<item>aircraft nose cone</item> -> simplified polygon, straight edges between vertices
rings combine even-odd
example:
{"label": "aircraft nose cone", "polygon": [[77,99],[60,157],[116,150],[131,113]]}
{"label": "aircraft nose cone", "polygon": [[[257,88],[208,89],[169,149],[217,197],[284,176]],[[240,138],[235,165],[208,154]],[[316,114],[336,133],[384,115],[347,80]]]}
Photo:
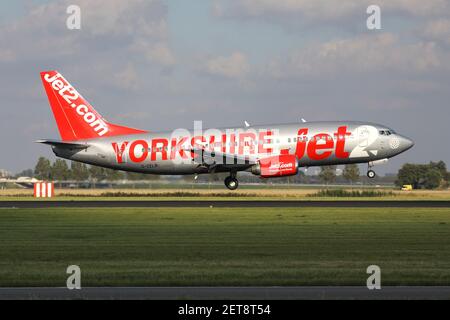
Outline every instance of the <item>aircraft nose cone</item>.
{"label": "aircraft nose cone", "polygon": [[406,137],[402,137],[402,141],[403,149],[406,150],[407,150],[413,147],[415,142],[410,139]]}

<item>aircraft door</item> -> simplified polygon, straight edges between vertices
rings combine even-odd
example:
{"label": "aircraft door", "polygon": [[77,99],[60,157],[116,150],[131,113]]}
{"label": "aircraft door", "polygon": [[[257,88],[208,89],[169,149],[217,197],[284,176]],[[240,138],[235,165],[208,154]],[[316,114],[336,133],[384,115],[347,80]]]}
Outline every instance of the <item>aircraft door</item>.
{"label": "aircraft door", "polygon": [[364,158],[369,157],[368,149],[377,139],[378,135],[378,131],[374,126],[364,125],[357,128],[355,132],[356,132],[356,139],[357,143],[355,148],[351,151],[350,158]]}
{"label": "aircraft door", "polygon": [[369,144],[370,132],[368,127],[366,126],[362,126],[357,129],[357,133],[358,143],[359,147],[367,147]]}

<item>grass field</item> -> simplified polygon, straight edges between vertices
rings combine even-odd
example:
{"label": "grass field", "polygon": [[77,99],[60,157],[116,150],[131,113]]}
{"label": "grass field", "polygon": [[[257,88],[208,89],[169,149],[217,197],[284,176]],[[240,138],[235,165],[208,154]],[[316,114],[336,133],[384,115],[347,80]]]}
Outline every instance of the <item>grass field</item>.
{"label": "grass field", "polygon": [[[330,197],[316,197],[314,196],[321,188],[275,188],[268,189],[264,188],[243,188],[233,192],[225,189],[225,187],[208,189],[209,190],[201,189],[93,189],[56,189],[56,197],[51,199],[45,199],[42,201],[99,200],[198,200],[353,200],[356,198]],[[388,194],[380,197],[359,197],[357,200],[450,200],[450,190],[416,190],[408,192],[401,191],[390,188],[357,188],[351,189],[347,188],[346,190],[366,190]],[[0,201],[11,200],[35,200],[33,197],[33,190],[25,189],[9,189],[5,190],[0,190]]]}
{"label": "grass field", "polygon": [[209,209],[151,208],[141,209],[0,209],[0,287],[15,286],[65,286],[67,265],[77,264],[82,268],[82,286],[161,286],[184,285],[202,286],[223,285],[365,285],[367,266],[374,264],[381,266],[383,285],[450,285],[450,209],[393,209],[319,208],[299,209],[293,208],[273,209],[265,208]]}

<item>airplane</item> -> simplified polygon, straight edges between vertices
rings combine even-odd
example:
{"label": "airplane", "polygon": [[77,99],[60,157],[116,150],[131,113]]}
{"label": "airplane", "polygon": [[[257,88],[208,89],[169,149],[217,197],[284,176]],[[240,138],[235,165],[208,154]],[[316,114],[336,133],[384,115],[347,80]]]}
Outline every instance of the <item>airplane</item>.
{"label": "airplane", "polygon": [[3,184],[11,183],[19,186],[25,188],[33,188],[35,183],[39,182],[43,182],[42,181],[35,178],[27,177],[19,177],[16,179],[4,178],[0,178],[0,185]]}
{"label": "airplane", "polygon": [[214,129],[203,130],[200,125],[195,125],[194,130],[180,129],[163,132],[154,132],[132,128],[110,123],[99,114],[58,71],[41,72],[41,77],[61,138],[57,140],[45,139],[36,142],[51,146],[56,156],[70,160],[117,170],[162,175],[193,175],[224,172],[229,173],[224,182],[226,187],[231,190],[236,190],[239,185],[237,173],[245,171],[264,178],[270,178],[296,175],[301,167],[367,163],[367,176],[373,179],[376,175],[373,166],[385,163],[391,158],[413,147],[415,142],[386,126],[368,122],[344,121],[309,122],[252,126],[246,120],[244,127]]}

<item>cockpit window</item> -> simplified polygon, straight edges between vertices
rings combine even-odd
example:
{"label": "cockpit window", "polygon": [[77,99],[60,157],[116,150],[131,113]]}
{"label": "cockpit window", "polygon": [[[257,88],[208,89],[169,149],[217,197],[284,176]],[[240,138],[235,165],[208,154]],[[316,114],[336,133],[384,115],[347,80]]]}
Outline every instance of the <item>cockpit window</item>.
{"label": "cockpit window", "polygon": [[380,135],[384,135],[388,136],[395,133],[393,130],[380,130],[379,133]]}

